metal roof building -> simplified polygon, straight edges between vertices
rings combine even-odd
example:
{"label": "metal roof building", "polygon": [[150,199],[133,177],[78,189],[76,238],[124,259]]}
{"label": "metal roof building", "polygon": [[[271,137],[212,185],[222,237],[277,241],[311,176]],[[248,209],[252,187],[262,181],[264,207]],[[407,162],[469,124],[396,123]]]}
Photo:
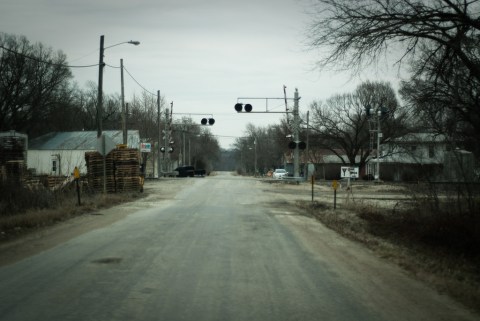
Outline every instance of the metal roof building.
{"label": "metal roof building", "polygon": [[[28,147],[28,168],[33,169],[38,174],[61,175],[70,175],[76,166],[82,173],[86,173],[85,152],[97,150],[97,131],[74,131],[72,132],[53,132],[31,140]],[[128,147],[138,149],[140,144],[140,136],[138,130],[128,130],[127,143]],[[108,130],[102,132],[118,145],[123,143],[123,135],[121,130]]]}

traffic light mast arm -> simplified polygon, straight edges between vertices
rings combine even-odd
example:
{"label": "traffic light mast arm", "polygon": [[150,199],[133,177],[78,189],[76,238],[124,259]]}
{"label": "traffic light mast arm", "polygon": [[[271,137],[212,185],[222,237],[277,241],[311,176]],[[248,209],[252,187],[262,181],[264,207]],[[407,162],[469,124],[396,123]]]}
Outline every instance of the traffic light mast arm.
{"label": "traffic light mast arm", "polygon": [[271,100],[283,100],[281,101],[289,100],[293,100],[296,98],[288,98],[284,97],[280,98],[257,97],[238,97],[237,99],[237,103],[238,103],[242,100],[265,100],[265,111],[250,111],[250,113],[280,113],[284,114],[293,113],[293,112],[286,111],[282,112],[273,112],[268,110],[268,101]]}

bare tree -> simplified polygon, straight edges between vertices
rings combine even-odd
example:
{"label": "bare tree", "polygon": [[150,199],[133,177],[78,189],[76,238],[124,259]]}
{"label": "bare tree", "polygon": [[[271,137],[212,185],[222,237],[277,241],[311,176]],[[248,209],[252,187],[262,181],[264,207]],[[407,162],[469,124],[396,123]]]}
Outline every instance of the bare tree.
{"label": "bare tree", "polygon": [[64,99],[69,90],[69,80],[73,77],[65,62],[67,57],[61,51],[55,52],[39,43],[31,44],[26,38],[0,33],[0,45],[2,49],[0,56],[0,131],[13,129],[33,135],[43,133],[45,129],[55,124],[48,123],[52,108]]}
{"label": "bare tree", "polygon": [[396,62],[401,66],[403,62],[408,62],[412,72],[412,81],[404,84],[402,92],[403,97],[421,118],[430,121],[428,128],[442,130],[453,128],[453,132],[458,136],[477,141],[480,137],[480,109],[478,88],[480,84],[480,0],[448,0],[366,0],[360,1],[338,0],[318,0],[317,10],[309,33],[312,47],[327,51],[325,58],[318,62],[322,67],[331,66],[359,70],[386,57],[390,58],[394,49],[399,55]]}
{"label": "bare tree", "polygon": [[440,53],[443,57],[439,63],[445,63],[449,64],[452,59],[461,61],[474,76],[480,79],[480,67],[477,62],[480,25],[479,14],[480,5],[478,0],[467,1],[463,0],[431,0],[427,1],[415,0],[365,0],[361,1],[339,0],[318,0],[317,12],[309,32],[312,46],[317,47],[327,48],[331,51],[321,62],[323,66],[333,63],[339,63],[345,67],[361,67],[376,61],[386,53],[391,45],[400,44],[404,51],[400,59],[409,58],[416,59],[418,53],[422,54],[421,60],[426,61]]}
{"label": "bare tree", "polygon": [[402,113],[398,110],[399,106],[394,91],[388,83],[377,83],[367,82],[358,86],[354,93],[339,94],[332,97],[323,102],[319,101],[315,102],[310,106],[312,113],[312,123],[311,128],[314,133],[312,140],[312,147],[326,149],[338,156],[342,163],[348,165],[357,165],[362,169],[365,165],[373,148],[370,144],[370,130],[369,121],[366,109],[384,111],[383,121],[386,125],[382,131],[384,140],[402,132]]}

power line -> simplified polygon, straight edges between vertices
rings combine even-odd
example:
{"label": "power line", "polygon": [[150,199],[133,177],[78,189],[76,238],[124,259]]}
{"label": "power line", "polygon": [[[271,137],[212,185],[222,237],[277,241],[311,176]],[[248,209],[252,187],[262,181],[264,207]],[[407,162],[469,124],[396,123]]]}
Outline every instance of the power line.
{"label": "power line", "polygon": [[[11,49],[7,48],[0,44],[0,48],[11,53],[37,62],[53,66],[57,66],[71,68],[83,68],[98,67],[99,65],[100,64],[82,65],[76,65],[60,64],[47,61],[21,53]],[[154,96],[156,96],[157,95],[153,93],[148,90],[136,80],[130,72],[124,67],[124,69],[134,82],[146,92]],[[114,66],[106,64],[105,65],[111,68],[119,69],[121,67],[117,66]]]}
{"label": "power line", "polygon": [[49,65],[56,66],[71,68],[82,68],[97,67],[98,65],[99,64],[85,65],[71,65],[54,63],[49,61],[42,60],[35,57],[30,56],[13,50],[5,47],[2,45],[0,45],[0,49],[1,48],[9,52],[37,62]]}
{"label": "power line", "polygon": [[146,92],[154,96],[158,95],[154,93],[153,93],[148,90],[137,81],[125,67],[124,65],[124,69],[134,82],[139,86]]}

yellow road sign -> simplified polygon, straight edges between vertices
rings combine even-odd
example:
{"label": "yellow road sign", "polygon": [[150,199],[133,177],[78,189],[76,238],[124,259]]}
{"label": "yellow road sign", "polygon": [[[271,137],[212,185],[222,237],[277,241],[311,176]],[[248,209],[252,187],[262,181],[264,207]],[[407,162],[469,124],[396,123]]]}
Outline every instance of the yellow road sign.
{"label": "yellow road sign", "polygon": [[79,179],[80,177],[80,173],[78,168],[76,166],[74,169],[74,178]]}
{"label": "yellow road sign", "polygon": [[337,180],[333,180],[332,182],[332,186],[335,191],[338,187],[338,181]]}

